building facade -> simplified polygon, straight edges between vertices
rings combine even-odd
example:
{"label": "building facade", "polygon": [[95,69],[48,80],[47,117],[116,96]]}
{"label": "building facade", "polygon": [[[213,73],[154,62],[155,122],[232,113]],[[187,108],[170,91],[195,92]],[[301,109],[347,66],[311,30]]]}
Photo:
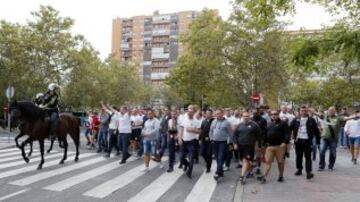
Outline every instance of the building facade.
{"label": "building facade", "polygon": [[177,59],[184,51],[184,45],[180,43],[180,36],[188,31],[190,23],[196,19],[200,12],[194,11],[184,11],[176,13],[166,14],[161,14],[156,10],[152,16],[137,16],[129,18],[119,18],[113,19],[112,36],[112,53],[114,58],[120,62],[132,62],[138,70],[139,77],[147,84],[157,85],[161,85],[163,81],[170,73],[173,69]]}

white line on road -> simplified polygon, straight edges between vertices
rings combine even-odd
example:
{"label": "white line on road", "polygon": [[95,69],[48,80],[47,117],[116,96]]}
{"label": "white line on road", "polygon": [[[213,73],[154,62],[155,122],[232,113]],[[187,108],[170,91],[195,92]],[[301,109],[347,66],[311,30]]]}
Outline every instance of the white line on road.
{"label": "white line on road", "polygon": [[[25,161],[23,160],[18,160],[20,161],[16,161],[8,163],[0,164],[0,169],[7,168],[20,165],[26,165]],[[54,155],[49,155],[48,157],[48,155],[43,158],[47,159],[51,159],[56,157],[63,156],[63,153],[54,153]],[[33,162],[37,162],[41,160],[41,157],[39,156],[35,158],[31,158],[30,160],[31,164]]]}
{"label": "white line on road", "polygon": [[7,195],[0,198],[0,201],[4,201],[5,200],[21,194],[26,192],[30,190],[30,188],[26,188],[28,189],[24,189],[20,191]]}
{"label": "white line on road", "polygon": [[[144,167],[143,163],[142,165],[136,167],[119,176],[112,179],[94,188],[83,194],[84,196],[88,196],[98,198],[104,198],[114,192],[124,187],[132,182],[141,176],[145,174],[145,172],[141,172],[141,171]],[[151,161],[148,169],[152,169],[159,165],[159,164],[155,163]],[[168,160],[166,159],[168,158],[163,158],[164,161]]]}
{"label": "white line on road", "polygon": [[[116,161],[97,168],[80,174],[56,183],[43,188],[45,189],[53,191],[62,191],[71,187],[75,185],[79,184],[88,180],[95,177],[111,171],[120,167],[126,164],[123,164],[119,165],[119,161]],[[127,162],[135,161],[134,160],[136,159],[132,157],[127,160]]]}
{"label": "white line on road", "polygon": [[1,153],[15,151],[20,149],[16,148],[12,148],[10,149],[1,149],[0,152]]}
{"label": "white line on road", "polygon": [[[37,174],[18,180],[7,183],[9,184],[21,186],[24,186],[40,181],[59,175],[78,169],[97,163],[106,160],[103,156],[95,158],[80,163],[76,163],[68,166],[44,172]],[[91,153],[87,155],[89,156],[97,155],[94,153]]]}
{"label": "white line on road", "polygon": [[[15,160],[22,159],[22,156],[20,155],[16,155],[18,156],[13,156],[5,158],[0,159],[0,163],[4,162],[9,161]],[[32,157],[36,157],[36,156],[40,155],[40,153],[34,152]],[[51,152],[57,153],[55,152],[59,152],[54,150]],[[70,152],[69,153],[70,155]],[[30,160],[31,162],[31,159]]]}
{"label": "white line on road", "polygon": [[[26,173],[26,172],[35,171],[37,169],[38,165],[32,165],[30,166],[26,166],[22,168],[12,170],[5,172],[1,172],[0,175],[0,179],[12,176],[19,174]],[[47,167],[57,165],[59,164],[59,160],[52,160],[54,161],[46,162],[44,163],[44,167]],[[81,157],[85,157],[90,155],[84,154],[82,154]],[[73,154],[72,154],[68,156],[68,158],[72,158],[73,156]]]}
{"label": "white line on road", "polygon": [[217,184],[213,177],[212,173],[216,171],[217,164],[213,161],[211,171],[213,171],[209,173],[203,172],[203,173],[187,197],[185,201],[186,202],[201,201],[203,202],[210,201],[212,195],[215,189]]}
{"label": "white line on road", "polygon": [[[14,155],[21,155],[21,150],[16,151],[7,153],[0,154],[0,158]],[[33,150],[34,152],[39,150]]]}
{"label": "white line on road", "polygon": [[[170,189],[183,174],[183,170],[181,169],[176,169],[171,173],[166,173],[162,174],[159,178],[154,181],[148,186],[139,193],[127,201],[130,202],[140,202],[144,201],[149,202],[153,202],[157,201],[160,197]],[[175,166],[176,168],[179,164]]]}

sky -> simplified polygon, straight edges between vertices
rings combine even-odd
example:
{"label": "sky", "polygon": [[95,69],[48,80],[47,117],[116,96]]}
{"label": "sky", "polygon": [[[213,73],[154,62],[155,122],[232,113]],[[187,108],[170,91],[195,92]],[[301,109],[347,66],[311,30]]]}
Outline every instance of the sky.
{"label": "sky", "polygon": [[[231,8],[230,0],[0,0],[0,20],[4,20],[15,23],[15,22],[23,24],[31,17],[30,12],[38,10],[41,5],[49,5],[60,11],[60,15],[64,17],[70,17],[75,20],[75,25],[71,31],[75,34],[81,34],[85,36],[99,53],[101,58],[104,59],[111,53],[111,41],[112,19],[118,17],[129,17],[139,15],[151,15],[156,9],[161,13],[167,13],[176,12],[184,10],[194,10],[199,11],[206,7],[210,9],[218,9],[223,19],[227,19],[230,15],[232,6]],[[296,4],[297,15],[286,17],[294,23],[286,28],[289,30],[297,30],[301,28],[312,29],[321,28],[322,25],[327,25],[331,24],[331,17],[322,7],[303,3]]]}

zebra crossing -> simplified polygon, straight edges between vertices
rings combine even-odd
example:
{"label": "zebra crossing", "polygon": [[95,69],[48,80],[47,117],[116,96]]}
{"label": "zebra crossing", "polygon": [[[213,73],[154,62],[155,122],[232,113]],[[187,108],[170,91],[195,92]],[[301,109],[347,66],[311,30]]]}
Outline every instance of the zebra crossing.
{"label": "zebra crossing", "polygon": [[[195,165],[193,179],[188,179],[182,170],[177,168],[171,173],[167,173],[165,169],[160,169],[159,163],[151,161],[148,172],[141,172],[144,167],[142,160],[131,157],[128,159],[126,164],[119,164],[120,159],[117,155],[110,158],[106,158],[101,154],[94,153],[86,150],[81,151],[79,162],[74,162],[73,159],[75,154],[72,150],[68,152],[68,158],[64,165],[58,165],[63,155],[62,149],[45,155],[45,162],[43,166],[43,170],[36,170],[38,164],[40,160],[39,151],[34,150],[33,155],[30,159],[30,163],[26,164],[22,158],[17,148],[0,149],[0,201],[31,201],[33,200],[40,201],[51,196],[53,201],[64,201],[64,195],[72,199],[69,201],[129,201],[133,202],[142,201],[166,201],[166,198],[173,197],[172,201],[211,201],[214,193],[216,189],[227,191],[229,185],[235,186],[238,173],[234,168],[233,174],[229,172],[225,174],[235,175],[225,183],[216,183],[213,178],[216,166],[215,161],[211,173],[205,173],[203,164]],[[167,165],[168,157],[163,157],[163,164]],[[231,201],[231,198],[224,198],[224,201]],[[179,187],[185,187],[180,190]]]}

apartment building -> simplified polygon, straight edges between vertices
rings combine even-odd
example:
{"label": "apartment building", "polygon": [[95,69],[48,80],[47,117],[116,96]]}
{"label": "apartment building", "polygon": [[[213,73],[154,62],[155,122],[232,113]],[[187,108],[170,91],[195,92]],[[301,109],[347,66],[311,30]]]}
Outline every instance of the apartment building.
{"label": "apartment building", "polygon": [[155,11],[152,16],[137,16],[129,18],[117,18],[113,19],[112,44],[112,53],[115,59],[121,62],[132,62],[138,70],[139,77],[146,83],[154,85],[154,86],[162,84],[164,79],[168,76],[175,66],[176,60],[184,51],[184,45],[180,43],[180,36],[188,31],[190,23],[196,19],[200,12],[194,11],[185,11],[167,14],[161,14],[157,11]]}

